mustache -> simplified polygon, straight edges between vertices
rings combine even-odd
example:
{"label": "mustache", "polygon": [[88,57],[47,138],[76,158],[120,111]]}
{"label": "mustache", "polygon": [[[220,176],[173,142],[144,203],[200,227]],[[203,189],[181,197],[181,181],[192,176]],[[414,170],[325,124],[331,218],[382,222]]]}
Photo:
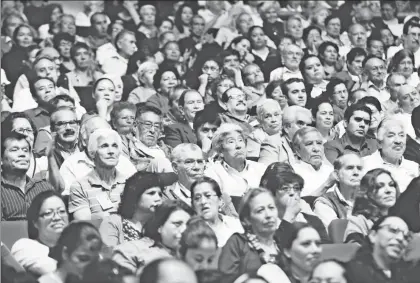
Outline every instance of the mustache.
{"label": "mustache", "polygon": [[66,129],[63,134],[63,136],[67,136],[74,135],[76,134],[75,130],[71,129]]}

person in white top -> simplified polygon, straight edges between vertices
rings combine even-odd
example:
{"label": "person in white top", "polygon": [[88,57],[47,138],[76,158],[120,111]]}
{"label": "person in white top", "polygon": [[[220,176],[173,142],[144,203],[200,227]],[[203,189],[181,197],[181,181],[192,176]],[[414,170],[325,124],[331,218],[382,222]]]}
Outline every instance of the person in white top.
{"label": "person in white top", "polygon": [[414,54],[410,50],[406,49],[401,49],[403,50],[398,51],[391,60],[388,67],[388,73],[393,74],[391,73],[396,73],[400,74],[404,76],[407,84],[416,87],[420,84],[420,80],[418,75],[414,69],[415,63]]}
{"label": "person in white top", "polygon": [[366,89],[369,95],[376,97],[382,104],[390,98],[390,95],[386,88],[385,78],[386,74],[386,64],[384,60],[380,58],[373,55],[369,55],[364,61],[364,71],[367,76],[368,80],[366,83],[362,84],[362,88]]}
{"label": "person in white top", "polygon": [[371,155],[369,156],[363,157],[364,167],[364,171],[366,172],[372,169],[378,168],[382,168],[390,171],[393,177],[398,183],[401,193],[404,192],[411,180],[419,175],[419,165],[412,161],[406,160],[403,156],[406,146],[406,132],[404,122],[396,116],[392,116],[383,120],[378,130],[378,140],[380,149]]}
{"label": "person in white top", "polygon": [[408,85],[404,85],[399,88],[398,92],[398,104],[400,113],[396,115],[404,122],[405,126],[406,132],[411,138],[415,139],[416,137],[414,129],[411,123],[411,116],[412,112],[416,107],[420,105],[420,100],[419,91],[415,87]]}
{"label": "person in white top", "polygon": [[282,57],[284,60],[284,67],[277,68],[270,73],[270,81],[279,80],[286,81],[291,78],[295,78],[304,79],[299,69],[299,65],[300,61],[303,56],[303,52],[301,48],[294,44],[292,44],[285,47]]}
{"label": "person in white top", "polygon": [[415,68],[420,68],[420,45],[419,41],[420,31],[420,24],[416,22],[409,20],[404,25],[402,39],[403,41],[401,45],[397,46],[392,46],[388,49],[387,54],[387,58],[392,58],[399,50],[403,49],[407,49],[414,53],[415,61]]}

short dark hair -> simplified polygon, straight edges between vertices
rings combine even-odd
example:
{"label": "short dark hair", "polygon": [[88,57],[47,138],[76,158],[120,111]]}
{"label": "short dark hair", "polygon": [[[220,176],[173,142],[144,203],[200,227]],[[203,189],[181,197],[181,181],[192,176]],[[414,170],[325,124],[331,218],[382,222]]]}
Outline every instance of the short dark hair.
{"label": "short dark hair", "polygon": [[192,183],[191,188],[191,197],[192,207],[194,207],[193,200],[194,193],[197,186],[204,183],[209,184],[210,184],[213,190],[216,194],[219,199],[222,195],[222,193],[219,184],[213,179],[209,177],[205,176],[204,176],[202,177],[201,177]]}
{"label": "short dark hair", "polygon": [[203,241],[206,240],[212,241],[215,245],[215,250],[217,249],[218,241],[215,233],[211,227],[207,223],[203,218],[197,216],[192,218],[188,221],[186,230],[182,234],[179,245],[179,252],[182,258],[185,258],[186,252],[187,254],[188,249],[196,249],[200,248]]}
{"label": "short dark hair", "polygon": [[306,53],[302,58],[299,64],[299,69],[303,77],[305,78],[305,73],[306,61],[311,58],[318,58],[321,62],[321,59],[317,56],[313,54]]}
{"label": "short dark hair", "polygon": [[415,27],[420,28],[420,24],[419,23],[414,21],[412,17],[411,19],[406,22],[403,27],[403,34],[406,35],[407,35],[409,30],[411,27]]}
{"label": "short dark hair", "polygon": [[325,50],[326,52],[327,47],[331,46],[335,49],[338,54],[339,52],[339,48],[337,44],[330,41],[325,41],[321,43],[321,44],[318,48],[318,54],[320,55],[319,57],[322,63],[323,63],[324,59],[323,58]]}
{"label": "short dark hair", "polygon": [[[332,104],[329,98],[325,95],[321,95],[319,96],[313,100],[312,106],[310,110],[311,110],[312,115],[315,121],[316,117],[316,116],[319,110],[320,105],[327,103],[331,105],[332,107]],[[314,120],[314,124],[315,126],[315,122]]]}
{"label": "short dark hair", "polygon": [[53,83],[54,87],[56,87],[56,85],[52,78],[46,77],[41,77],[37,76],[33,78],[30,78],[29,81],[29,87],[31,94],[35,101],[37,101],[38,100],[37,93],[35,85],[38,81],[43,80],[47,80]]}
{"label": "short dark hair", "polygon": [[276,170],[266,170],[264,174],[261,179],[260,186],[265,188],[267,189],[275,196],[277,191],[282,185],[296,183],[299,185],[300,190],[302,190],[304,186],[304,179],[299,175],[293,172],[281,171],[274,169]]}
{"label": "short dark hair", "polygon": [[332,13],[331,15],[327,16],[324,22],[324,25],[327,26],[330,21],[337,18],[338,20],[339,18],[341,24],[341,19],[339,14],[337,13]]}
{"label": "short dark hair", "polygon": [[224,62],[225,58],[231,56],[235,56],[239,59],[240,59],[240,55],[238,51],[236,50],[230,49],[226,49],[228,50],[223,50],[219,55],[221,63],[222,62]]}
{"label": "short dark hair", "polygon": [[383,46],[385,44],[383,43],[381,38],[379,34],[375,33],[372,33],[367,39],[367,48],[370,48],[372,46],[372,42],[374,41],[378,41],[382,43]]}
{"label": "short dark hair", "polygon": [[221,125],[221,120],[218,114],[213,111],[209,111],[209,110],[210,109],[205,107],[203,110],[197,112],[194,118],[193,124],[193,128],[196,132],[202,126],[207,123],[214,125],[218,127]]}
{"label": "short dark hair", "polygon": [[419,136],[420,136],[420,106],[417,106],[412,112],[411,118],[411,122],[413,127],[416,132],[416,135]]}
{"label": "short dark hair", "polygon": [[156,72],[153,78],[153,86],[157,91],[160,87],[161,79],[164,73],[169,72],[173,72],[178,80],[180,79],[180,76],[177,70],[173,67],[165,67],[163,68],[159,68]]}
{"label": "short dark hair", "polygon": [[293,83],[303,83],[304,85],[304,80],[303,80],[299,78],[289,78],[289,79],[285,81],[281,84],[281,88],[284,96],[289,97],[288,95],[289,89],[289,85]]}
{"label": "short dark hair", "polygon": [[138,120],[142,114],[146,113],[151,112],[161,117],[162,117],[162,111],[156,107],[145,104],[137,108],[136,115],[136,120]]}
{"label": "short dark hair", "polygon": [[[55,113],[62,111],[69,111],[76,115],[76,113],[74,109],[66,106],[62,106],[62,107],[55,108],[50,114],[50,127],[52,131],[55,131],[55,121],[53,119]],[[78,120],[77,122],[79,122]]]}
{"label": "short dark hair", "polygon": [[259,28],[260,29],[264,32],[265,35],[265,32],[263,28],[263,27],[255,25],[251,27],[250,26],[248,33],[248,38],[251,38],[251,35],[254,30]]}
{"label": "short dark hair", "polygon": [[313,279],[313,275],[315,268],[316,268],[322,264],[331,262],[336,264],[342,268],[343,270],[343,276],[346,280],[346,282],[351,282],[349,277],[349,273],[347,272],[346,265],[342,262],[338,260],[334,259],[327,259],[322,261],[321,261],[316,264],[313,268],[311,274],[309,278],[309,281]]}
{"label": "short dark hair", "polygon": [[[35,139],[36,139],[38,131],[33,121],[26,113],[22,112],[12,112],[2,121],[1,126],[1,131],[5,133],[9,133],[13,132],[13,124],[15,120],[20,118],[25,119],[29,122],[33,131]],[[7,134],[3,134],[2,133],[1,138],[7,137]]]}
{"label": "short dark hair", "polygon": [[309,26],[303,30],[303,34],[302,38],[304,42],[306,42],[308,38],[309,34],[312,30],[317,30],[321,36],[322,32],[322,31],[318,26],[312,25],[310,26]]}
{"label": "short dark hair", "polygon": [[226,90],[222,95],[222,101],[223,103],[227,103],[229,100],[229,98],[228,93],[233,89],[239,89],[239,90],[241,89],[235,86],[233,87],[232,87]]}
{"label": "short dark hair", "polygon": [[265,89],[267,99],[268,98],[274,99],[273,98],[272,93],[273,93],[275,89],[279,87],[281,88],[281,86],[283,82],[280,80],[274,80],[269,82]]}
{"label": "short dark hair", "polygon": [[54,48],[58,50],[58,48],[63,40],[66,41],[71,42],[73,45],[75,42],[75,36],[73,36],[68,33],[64,32],[61,32],[57,34],[53,37],[53,44]]}
{"label": "short dark hair", "polygon": [[4,154],[6,149],[6,142],[10,140],[15,140],[19,141],[23,140],[27,142],[29,147],[29,150],[31,150],[31,146],[27,140],[26,141],[26,136],[20,133],[14,131],[8,132],[1,129],[1,154],[4,158]]}
{"label": "short dark hair", "polygon": [[70,56],[73,61],[75,60],[76,55],[77,51],[81,49],[85,49],[90,53],[92,53],[92,48],[91,50],[90,46],[83,42],[77,42],[71,47],[70,52]]}
{"label": "short dark hair", "polygon": [[187,89],[183,91],[178,101],[178,104],[183,107],[185,106],[185,96],[190,92],[197,92],[198,94],[198,91],[194,89]]}
{"label": "short dark hair", "polygon": [[331,99],[334,93],[335,89],[335,87],[341,84],[343,84],[346,88],[347,90],[346,84],[344,81],[338,78],[332,78],[328,83],[326,87],[326,91],[324,93],[328,99]]}
{"label": "short dark hair", "polygon": [[346,58],[347,63],[352,63],[355,59],[357,57],[361,56],[366,57],[367,55],[366,51],[362,48],[358,47],[355,47],[351,49],[347,55]]}
{"label": "short dark hair", "polygon": [[95,12],[95,13],[91,15],[90,19],[90,23],[92,27],[94,24],[94,20],[96,16],[101,15],[105,17],[107,17],[106,13],[102,12]]}
{"label": "short dark hair", "polygon": [[349,122],[351,117],[353,116],[356,111],[362,111],[368,113],[371,119],[372,112],[371,109],[364,104],[358,102],[354,104],[353,104],[346,109],[344,115],[344,120],[348,122]]}
{"label": "short dark hair", "polygon": [[74,107],[75,105],[75,100],[71,97],[69,95],[63,94],[59,94],[50,100],[49,103],[56,108],[58,104],[60,101],[69,102],[73,104]]}
{"label": "short dark hair", "polygon": [[376,97],[370,96],[366,96],[362,98],[357,102],[366,105],[366,104],[370,104],[374,106],[379,112],[382,111],[381,103],[379,101]]}

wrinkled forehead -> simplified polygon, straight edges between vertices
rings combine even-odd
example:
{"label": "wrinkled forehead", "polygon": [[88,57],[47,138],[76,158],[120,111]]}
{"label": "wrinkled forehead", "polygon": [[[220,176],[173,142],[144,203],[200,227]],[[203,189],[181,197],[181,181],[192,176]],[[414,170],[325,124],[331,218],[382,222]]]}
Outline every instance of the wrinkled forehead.
{"label": "wrinkled forehead", "polygon": [[407,231],[408,233],[409,229],[407,224],[405,221],[398,217],[388,217],[379,225],[382,226],[387,226],[389,225],[395,228],[398,228],[404,231]]}

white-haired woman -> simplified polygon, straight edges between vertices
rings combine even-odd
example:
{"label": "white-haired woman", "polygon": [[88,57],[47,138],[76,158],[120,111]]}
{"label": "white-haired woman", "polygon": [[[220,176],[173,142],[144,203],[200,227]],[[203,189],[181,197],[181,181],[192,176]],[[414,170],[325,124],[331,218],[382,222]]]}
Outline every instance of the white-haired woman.
{"label": "white-haired woman", "polygon": [[205,175],[215,180],[219,185],[223,194],[230,196],[235,207],[237,207],[242,197],[249,188],[258,187],[261,178],[265,171],[266,166],[262,164],[253,161],[247,160],[246,139],[242,128],[235,124],[226,123],[221,125],[214,135],[212,142],[212,150],[220,154],[220,159],[208,166]]}
{"label": "white-haired woman", "polygon": [[157,93],[153,85],[153,78],[156,72],[159,68],[157,64],[153,62],[146,61],[141,64],[140,65],[137,73],[138,79],[142,85],[132,90],[128,97],[128,102],[135,104],[145,102],[153,95]]}
{"label": "white-haired woman", "polygon": [[72,213],[75,219],[80,220],[101,219],[117,212],[118,206],[121,199],[121,194],[124,188],[126,178],[116,169],[121,152],[122,146],[121,138],[116,131],[109,129],[98,129],[92,133],[89,139],[87,149],[88,154],[94,163],[94,168],[89,174],[73,183],[70,188],[69,207],[69,212]]}

